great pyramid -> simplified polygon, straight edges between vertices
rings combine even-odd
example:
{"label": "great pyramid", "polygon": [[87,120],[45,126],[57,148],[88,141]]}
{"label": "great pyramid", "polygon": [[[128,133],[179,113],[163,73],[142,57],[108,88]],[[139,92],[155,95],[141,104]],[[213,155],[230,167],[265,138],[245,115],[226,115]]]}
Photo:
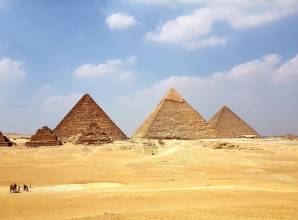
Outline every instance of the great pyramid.
{"label": "great pyramid", "polygon": [[78,136],[84,132],[90,125],[93,122],[97,123],[100,128],[105,132],[112,141],[117,140],[123,140],[127,139],[126,135],[119,128],[88,94],[85,94],[63,119],[54,130],[54,132],[61,141],[65,142],[70,140],[73,138]]}
{"label": "great pyramid", "polygon": [[26,142],[25,145],[31,147],[46,146],[50,146],[61,145],[61,141],[58,140],[56,135],[55,135],[51,129],[46,126],[43,127],[37,130],[36,134],[32,135],[30,139],[30,141]]}
{"label": "great pyramid", "polygon": [[206,120],[185,101],[174,89],[170,89],[163,99],[161,101],[153,112],[149,116],[145,121],[137,130],[133,136],[133,138],[160,139],[193,139],[206,138],[214,136],[214,134],[210,128],[209,130]]}
{"label": "great pyramid", "polygon": [[259,134],[243,120],[226,106],[224,106],[210,119],[208,123],[210,128],[215,130],[216,134],[216,137],[225,138],[230,138],[242,136],[252,136],[259,137]]}
{"label": "great pyramid", "polygon": [[94,122],[92,123],[91,123],[87,129],[80,135],[79,136],[75,143],[77,144],[92,145],[103,144],[112,142],[111,140],[106,134],[98,125],[98,124]]}
{"label": "great pyramid", "polygon": [[8,146],[12,146],[14,143],[13,142],[8,139],[10,138],[8,138],[2,134],[1,130],[0,133],[0,146],[5,146],[3,147]]}

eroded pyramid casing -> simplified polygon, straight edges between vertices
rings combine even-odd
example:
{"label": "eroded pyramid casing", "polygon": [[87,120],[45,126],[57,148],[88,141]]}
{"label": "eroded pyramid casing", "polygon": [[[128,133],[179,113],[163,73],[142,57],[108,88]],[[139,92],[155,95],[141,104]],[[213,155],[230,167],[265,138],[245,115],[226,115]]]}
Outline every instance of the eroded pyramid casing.
{"label": "eroded pyramid casing", "polygon": [[29,141],[24,144],[29,147],[49,146],[52,146],[61,145],[61,141],[59,141],[57,137],[53,132],[51,129],[46,126],[43,127],[37,130],[36,134],[32,135]]}
{"label": "eroded pyramid casing", "polygon": [[99,127],[97,123],[93,122],[94,123],[91,123],[87,129],[80,135],[79,136],[75,143],[77,144],[92,145],[97,145],[109,143],[113,142],[111,140],[105,132]]}
{"label": "eroded pyramid casing", "polygon": [[76,137],[84,132],[90,125],[93,122],[97,123],[100,128],[105,132],[111,140],[123,140],[127,139],[126,135],[122,131],[96,103],[88,94],[85,94],[63,119],[54,130],[54,132],[61,141],[65,142],[74,137]]}
{"label": "eroded pyramid casing", "polygon": [[252,136],[259,137],[259,134],[243,120],[236,114],[228,108],[229,107],[223,106],[208,122],[210,128],[215,130],[216,136],[216,137],[223,138],[230,138],[242,136]]}
{"label": "eroded pyramid casing", "polygon": [[0,146],[7,147],[9,147],[13,145],[14,143],[13,142],[8,139],[10,138],[8,138],[2,134],[1,130],[0,132]]}
{"label": "eroded pyramid casing", "polygon": [[214,135],[211,129],[209,129],[206,120],[185,101],[174,89],[170,89],[166,95],[161,101],[154,111],[149,116],[141,126],[137,130],[133,136],[133,138],[161,139],[195,139],[213,137]]}

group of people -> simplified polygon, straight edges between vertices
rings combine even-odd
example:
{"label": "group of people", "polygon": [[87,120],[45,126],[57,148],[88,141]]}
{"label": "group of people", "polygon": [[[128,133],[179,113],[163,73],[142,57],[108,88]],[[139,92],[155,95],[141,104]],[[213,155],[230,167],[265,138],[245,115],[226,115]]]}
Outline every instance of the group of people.
{"label": "group of people", "polygon": [[18,193],[22,190],[21,189],[24,191],[28,191],[27,192],[29,191],[29,186],[30,188],[31,190],[31,183],[28,187],[28,185],[24,184],[22,185],[18,185],[15,183],[13,184],[11,184],[10,187],[10,193]]}

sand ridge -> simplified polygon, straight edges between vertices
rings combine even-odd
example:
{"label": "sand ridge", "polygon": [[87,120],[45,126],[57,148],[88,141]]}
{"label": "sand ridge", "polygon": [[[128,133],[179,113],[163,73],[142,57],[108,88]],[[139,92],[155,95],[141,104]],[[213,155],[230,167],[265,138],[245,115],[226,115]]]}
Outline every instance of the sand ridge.
{"label": "sand ridge", "polygon": [[[20,145],[13,148],[0,148],[0,219],[180,219],[291,219],[298,214],[298,142],[278,139],[232,139],[187,141],[179,140],[148,141],[142,140],[119,141],[112,144],[107,144],[100,146],[89,146],[68,144],[56,147],[27,148],[22,145],[23,140],[16,139]],[[31,191],[14,194],[9,194],[8,185],[13,182],[33,184]]]}

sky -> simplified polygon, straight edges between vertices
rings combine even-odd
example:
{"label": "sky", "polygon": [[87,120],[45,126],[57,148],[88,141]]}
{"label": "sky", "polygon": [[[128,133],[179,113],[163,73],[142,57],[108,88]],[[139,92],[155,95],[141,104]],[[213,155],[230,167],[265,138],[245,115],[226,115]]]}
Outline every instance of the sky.
{"label": "sky", "polygon": [[174,88],[207,120],[224,105],[228,106],[262,135],[298,134],[298,0],[107,0],[0,0],[0,130],[4,132],[13,132],[30,134],[42,126],[47,125],[53,129],[84,93],[89,93],[94,99],[125,133],[130,136],[153,110],[169,88]]}

